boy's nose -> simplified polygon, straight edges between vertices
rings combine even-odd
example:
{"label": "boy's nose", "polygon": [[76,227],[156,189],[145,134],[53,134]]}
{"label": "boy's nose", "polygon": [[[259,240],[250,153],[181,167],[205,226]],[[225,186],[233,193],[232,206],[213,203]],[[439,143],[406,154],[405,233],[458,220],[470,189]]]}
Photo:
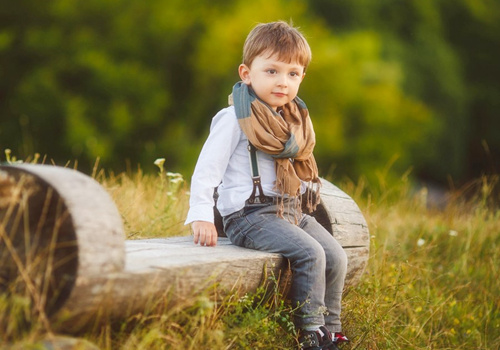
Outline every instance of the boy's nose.
{"label": "boy's nose", "polygon": [[287,79],[286,75],[280,75],[278,81],[278,85],[284,87],[288,86],[287,85]]}

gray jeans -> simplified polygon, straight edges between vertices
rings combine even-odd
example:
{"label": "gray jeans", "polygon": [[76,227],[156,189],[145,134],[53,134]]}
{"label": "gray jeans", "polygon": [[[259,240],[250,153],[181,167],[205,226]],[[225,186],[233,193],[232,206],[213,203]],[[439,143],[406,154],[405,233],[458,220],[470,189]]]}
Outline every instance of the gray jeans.
{"label": "gray jeans", "polygon": [[226,234],[233,244],[251,249],[281,254],[290,261],[293,276],[290,295],[293,305],[299,306],[295,316],[295,324],[299,329],[309,325],[325,325],[331,332],[341,332],[340,314],[341,310],[341,301],[347,267],[347,258],[344,250],[328,231],[312,217],[304,214],[300,218],[297,226],[295,222],[293,208],[285,201],[285,219],[277,217],[277,205],[272,203],[248,205],[243,209],[223,218],[224,227]]}

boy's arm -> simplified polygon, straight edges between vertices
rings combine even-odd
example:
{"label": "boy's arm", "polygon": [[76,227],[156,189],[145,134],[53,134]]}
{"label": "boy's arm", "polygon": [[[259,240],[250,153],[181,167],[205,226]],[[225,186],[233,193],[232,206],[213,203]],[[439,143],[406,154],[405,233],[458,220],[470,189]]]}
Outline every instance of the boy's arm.
{"label": "boy's arm", "polygon": [[195,168],[191,182],[190,209],[185,223],[190,224],[194,235],[194,243],[209,246],[216,245],[218,235],[214,223],[214,190],[221,182],[232,154],[237,146],[241,136],[241,131],[236,117],[232,108],[228,108],[223,110],[216,115],[212,122],[210,133],[202,149]]}

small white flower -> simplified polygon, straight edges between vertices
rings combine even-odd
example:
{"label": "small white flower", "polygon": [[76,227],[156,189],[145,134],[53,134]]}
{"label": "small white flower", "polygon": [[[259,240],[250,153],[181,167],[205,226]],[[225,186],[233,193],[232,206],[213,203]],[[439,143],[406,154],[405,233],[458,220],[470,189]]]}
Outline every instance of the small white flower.
{"label": "small white flower", "polygon": [[458,236],[458,232],[454,230],[450,230],[449,232],[449,236],[453,236],[454,237]]}
{"label": "small white flower", "polygon": [[174,178],[170,180],[170,183],[175,184],[183,182],[183,179],[179,177],[180,178]]}
{"label": "small white flower", "polygon": [[155,160],[154,163],[157,166],[161,168],[162,168],[164,163],[165,163],[165,158],[159,158]]}
{"label": "small white flower", "polygon": [[7,163],[12,163],[11,158],[11,153],[12,153],[11,149],[6,148],[4,152],[5,152],[6,158]]}
{"label": "small white flower", "polygon": [[423,239],[421,237],[419,240],[418,238],[417,245],[417,246],[421,247],[422,246],[427,242]]}
{"label": "small white flower", "polygon": [[167,177],[174,178],[182,178],[182,175],[179,173],[168,172],[166,173]]}

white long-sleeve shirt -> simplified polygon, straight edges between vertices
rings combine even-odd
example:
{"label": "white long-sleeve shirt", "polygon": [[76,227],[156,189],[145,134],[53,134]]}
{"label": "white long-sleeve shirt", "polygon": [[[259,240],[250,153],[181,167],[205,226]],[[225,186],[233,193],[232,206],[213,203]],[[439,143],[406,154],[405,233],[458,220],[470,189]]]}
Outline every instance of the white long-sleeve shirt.
{"label": "white long-sleeve shirt", "polygon": [[[190,207],[185,224],[195,221],[203,221],[214,222],[213,208],[214,204],[213,193],[217,185],[219,196],[216,206],[223,217],[243,208],[253,189],[248,147],[248,140],[241,128],[236,117],[234,107],[230,106],[222,110],[213,118],[209,135],[203,147],[198,159],[191,181]],[[274,159],[269,155],[257,150],[259,170],[264,194],[268,196],[278,196],[274,189],[276,174]]]}

